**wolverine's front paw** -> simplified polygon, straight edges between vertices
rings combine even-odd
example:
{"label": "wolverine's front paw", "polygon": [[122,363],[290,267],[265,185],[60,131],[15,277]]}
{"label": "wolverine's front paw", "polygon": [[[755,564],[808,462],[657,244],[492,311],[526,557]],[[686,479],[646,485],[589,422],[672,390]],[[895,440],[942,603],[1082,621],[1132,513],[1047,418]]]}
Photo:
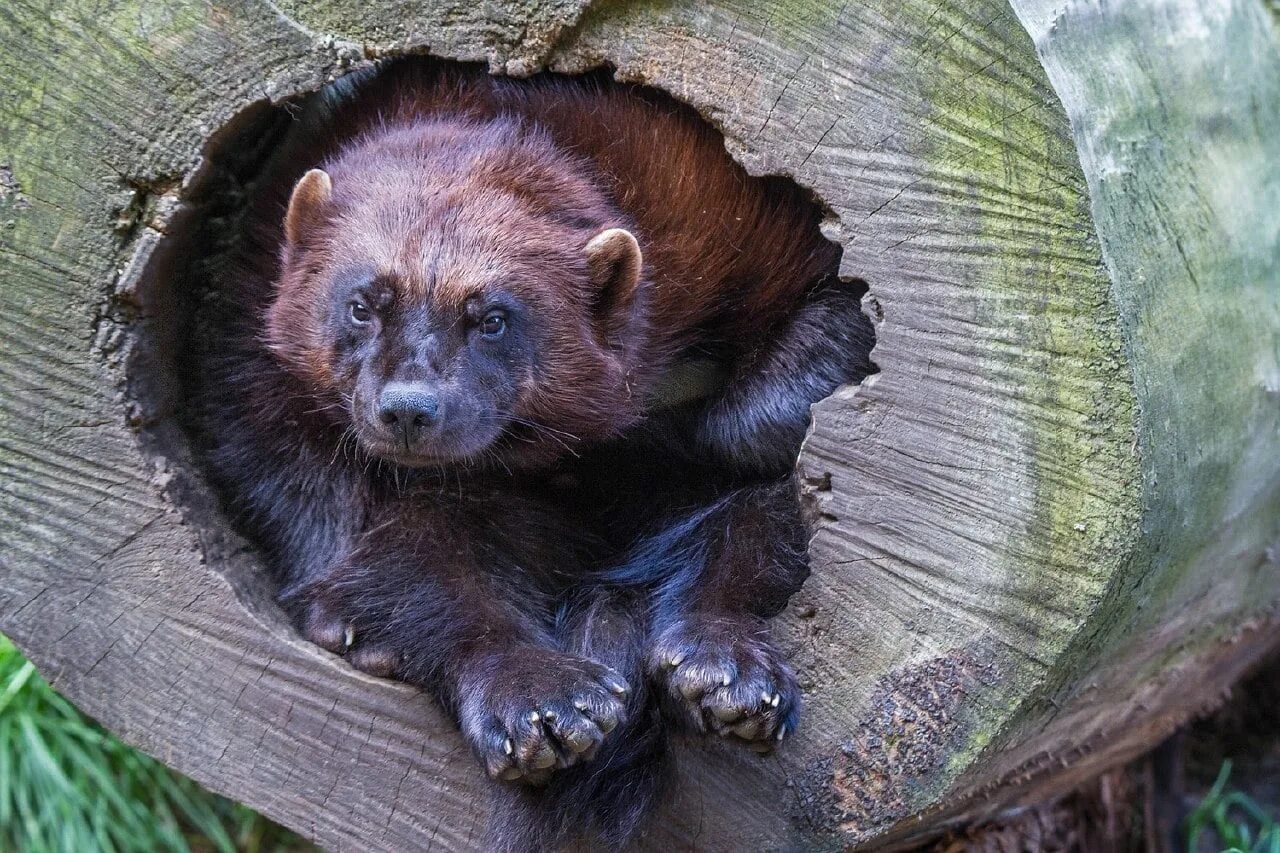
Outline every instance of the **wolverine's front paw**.
{"label": "wolverine's front paw", "polygon": [[371,626],[358,626],[356,620],[341,607],[328,599],[321,590],[312,590],[313,596],[304,608],[301,623],[302,634],[311,642],[329,651],[343,656],[356,668],[378,677],[393,677],[398,674],[404,660],[404,653],[392,634],[383,626],[376,630]]}
{"label": "wolverine's front paw", "polygon": [[710,731],[748,743],[756,751],[767,754],[795,730],[801,701],[792,671],[772,644],[764,621],[750,617],[688,617],[680,620],[659,634],[649,656],[650,675],[661,685],[675,711],[699,731]]}
{"label": "wolverine's front paw", "polygon": [[460,697],[460,725],[491,778],[541,785],[554,770],[593,758],[608,733],[624,720],[630,686],[615,670],[593,661],[547,649],[528,647],[492,656],[479,665],[476,672],[463,678]]}

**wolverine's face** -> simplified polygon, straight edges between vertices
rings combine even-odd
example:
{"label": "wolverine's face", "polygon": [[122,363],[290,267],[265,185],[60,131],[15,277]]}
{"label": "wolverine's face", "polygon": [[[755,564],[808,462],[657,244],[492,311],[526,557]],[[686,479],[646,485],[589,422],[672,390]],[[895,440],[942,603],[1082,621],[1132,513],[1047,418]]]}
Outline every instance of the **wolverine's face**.
{"label": "wolverine's face", "polygon": [[354,434],[369,452],[402,464],[418,466],[469,460],[483,455],[515,419],[522,388],[530,382],[536,369],[534,320],[518,296],[496,287],[477,287],[458,301],[431,298],[437,294],[422,292],[396,273],[356,264],[334,270],[326,329],[332,352],[331,379],[344,398]]}
{"label": "wolverine's face", "polygon": [[267,344],[286,366],[316,390],[318,409],[337,417],[369,454],[414,467],[493,461],[501,466],[546,460],[616,432],[636,417],[626,384],[625,336],[632,316],[641,263],[637,241],[624,229],[603,227],[578,214],[567,217],[506,187],[495,189],[468,172],[442,177],[421,173],[430,158],[383,161],[343,189],[344,173],[312,170],[295,187],[286,218],[284,263],[276,297],[267,317]]}

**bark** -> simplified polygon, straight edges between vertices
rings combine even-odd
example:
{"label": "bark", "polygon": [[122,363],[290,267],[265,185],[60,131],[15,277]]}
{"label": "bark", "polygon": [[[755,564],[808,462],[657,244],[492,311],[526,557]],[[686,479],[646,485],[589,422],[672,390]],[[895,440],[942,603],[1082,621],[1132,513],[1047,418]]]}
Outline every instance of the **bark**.
{"label": "bark", "polygon": [[751,171],[790,174],[829,207],[828,233],[844,245],[844,270],[870,282],[880,375],[820,404],[800,464],[821,519],[812,547],[816,572],[780,623],[807,690],[807,722],[791,747],[768,762],[706,749],[686,753],[677,798],[655,823],[643,846],[723,850],[844,846],[905,839],[1064,786],[1151,743],[1217,696],[1275,640],[1280,615],[1280,24],[1260,1],[976,0],[601,3],[518,0],[405,7],[389,0],[246,0],[219,5],[189,0],[9,0],[0,22],[0,625],[65,693],[130,743],[334,849],[473,848],[484,820],[476,767],[449,726],[415,690],[366,677],[299,639],[272,603],[256,552],[228,529],[192,466],[175,415],[172,375],[185,282],[164,277],[180,247],[165,243],[197,178],[203,147],[277,102],[378,56],[411,51],[482,61],[510,74],[612,65],[620,77],[659,86],[700,109]]}

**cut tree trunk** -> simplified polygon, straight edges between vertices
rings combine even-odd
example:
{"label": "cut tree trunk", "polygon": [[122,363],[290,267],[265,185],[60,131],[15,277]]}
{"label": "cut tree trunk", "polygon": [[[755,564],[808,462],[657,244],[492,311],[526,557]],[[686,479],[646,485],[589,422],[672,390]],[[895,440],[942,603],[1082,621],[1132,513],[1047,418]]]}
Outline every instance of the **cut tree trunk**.
{"label": "cut tree trunk", "polygon": [[408,4],[386,0],[6,0],[0,12],[0,624],[60,690],[130,743],[334,849],[473,848],[484,820],[478,770],[450,726],[416,690],[366,677],[299,638],[274,605],[255,550],[229,530],[191,463],[172,394],[185,281],[165,274],[179,248],[168,242],[211,139],[226,140],[273,102],[307,91],[372,58],[409,52],[484,61],[505,74],[611,66],[693,105],[724,132],[730,151],[754,172],[790,174],[828,206],[827,234],[844,246],[843,271],[870,282],[879,375],[820,404],[799,467],[821,515],[812,545],[815,573],[779,624],[806,689],[807,721],[793,744],[766,762],[709,749],[684,752],[678,792],[641,844],[661,849],[738,850],[896,843],[1061,787],[1151,744],[1222,691],[1276,639],[1280,603],[1280,19],[1262,0],[971,0],[577,2],[565,0]]}

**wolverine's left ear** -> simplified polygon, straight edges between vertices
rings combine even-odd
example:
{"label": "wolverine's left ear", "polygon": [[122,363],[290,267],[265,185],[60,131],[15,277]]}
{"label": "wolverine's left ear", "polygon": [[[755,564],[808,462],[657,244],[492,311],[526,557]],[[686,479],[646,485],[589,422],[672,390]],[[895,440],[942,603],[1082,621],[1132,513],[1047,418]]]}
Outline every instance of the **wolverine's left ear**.
{"label": "wolverine's left ear", "polygon": [[315,168],[308,171],[298,182],[293,189],[289,202],[284,223],[284,230],[287,241],[296,247],[302,241],[306,232],[319,219],[331,200],[333,191],[331,177],[323,169]]}
{"label": "wolverine's left ear", "polygon": [[636,238],[627,230],[620,228],[609,228],[599,233],[588,242],[584,250],[592,281],[597,286],[595,306],[596,315],[610,343],[616,343],[616,336],[626,326],[634,304],[639,285],[642,263],[642,254]]}

